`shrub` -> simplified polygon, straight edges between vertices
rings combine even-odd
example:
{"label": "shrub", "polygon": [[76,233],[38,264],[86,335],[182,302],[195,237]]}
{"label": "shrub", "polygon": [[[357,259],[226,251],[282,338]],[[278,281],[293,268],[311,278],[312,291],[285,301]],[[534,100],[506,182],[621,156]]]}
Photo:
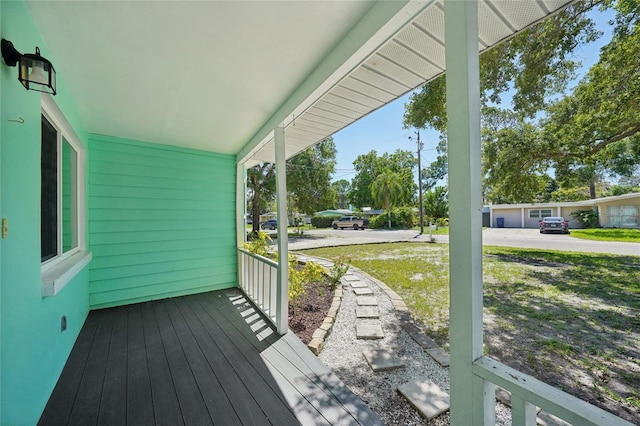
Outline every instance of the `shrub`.
{"label": "shrub", "polygon": [[331,216],[315,216],[311,218],[311,224],[316,228],[329,228],[332,226],[332,222],[341,218],[342,216],[337,215],[333,215]]}
{"label": "shrub", "polygon": [[[396,207],[391,210],[391,224],[392,228],[412,228],[417,221],[413,209],[405,206],[406,207]],[[384,213],[375,217],[370,220],[370,228],[375,229],[379,229],[388,227],[388,214]]]}
{"label": "shrub", "polygon": [[304,266],[300,267],[298,263],[298,259],[291,254],[288,261],[289,265],[288,269],[289,279],[288,296],[294,312],[294,316],[297,315],[299,300],[306,295],[307,289],[306,284],[318,281],[323,277],[324,272],[324,268],[320,265],[314,262],[307,262]]}
{"label": "shrub", "polygon": [[597,210],[579,210],[577,211],[571,212],[571,216],[575,219],[585,228],[595,228],[599,227],[599,216]]}
{"label": "shrub", "polygon": [[243,248],[247,250],[252,253],[257,254],[261,256],[268,257],[269,254],[268,251],[269,246],[272,240],[267,233],[262,231],[258,231],[257,233],[250,235],[250,241],[243,243]]}
{"label": "shrub", "polygon": [[348,272],[349,266],[345,257],[341,256],[334,260],[334,263],[329,272],[329,277],[334,285],[338,284],[343,276]]}
{"label": "shrub", "polygon": [[448,227],[449,225],[449,219],[447,218],[438,218],[435,223],[437,227]]}

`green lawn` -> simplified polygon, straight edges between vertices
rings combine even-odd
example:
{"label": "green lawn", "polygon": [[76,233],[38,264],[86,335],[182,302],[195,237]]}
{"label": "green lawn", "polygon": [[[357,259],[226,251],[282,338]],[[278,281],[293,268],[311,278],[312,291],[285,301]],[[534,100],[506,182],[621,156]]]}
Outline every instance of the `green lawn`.
{"label": "green lawn", "polygon": [[[432,235],[448,235],[449,233],[449,227],[447,226],[443,226],[432,230]],[[424,233],[425,235],[429,235],[429,229],[428,225],[424,225]],[[414,230],[418,231],[420,230],[420,226],[416,226],[411,229]]]}
{"label": "green lawn", "polygon": [[631,242],[640,243],[640,229],[626,229],[618,228],[612,229],[599,228],[595,229],[579,229],[571,230],[570,236],[582,239],[606,241]]}
{"label": "green lawn", "polygon": [[[485,353],[505,363],[590,402],[630,419],[640,419],[640,257],[545,251],[497,247],[484,247],[483,269],[484,275],[484,315]],[[339,257],[347,258],[350,263],[386,283],[402,296],[410,309],[413,317],[421,321],[428,334],[447,349],[449,326],[449,270],[448,245],[435,244],[395,243],[305,250],[306,254],[332,259]]]}

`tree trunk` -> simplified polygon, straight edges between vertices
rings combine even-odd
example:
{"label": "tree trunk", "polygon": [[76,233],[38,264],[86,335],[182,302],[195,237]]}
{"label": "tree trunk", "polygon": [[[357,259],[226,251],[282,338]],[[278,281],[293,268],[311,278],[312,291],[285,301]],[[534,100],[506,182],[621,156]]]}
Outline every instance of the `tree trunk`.
{"label": "tree trunk", "polygon": [[596,184],[594,180],[592,180],[591,182],[590,180],[589,187],[590,197],[591,199],[595,199],[596,197]]}
{"label": "tree trunk", "polygon": [[252,235],[257,235],[260,229],[260,196],[259,191],[256,190],[256,186],[254,181],[253,185],[253,195],[251,203],[252,223]]}

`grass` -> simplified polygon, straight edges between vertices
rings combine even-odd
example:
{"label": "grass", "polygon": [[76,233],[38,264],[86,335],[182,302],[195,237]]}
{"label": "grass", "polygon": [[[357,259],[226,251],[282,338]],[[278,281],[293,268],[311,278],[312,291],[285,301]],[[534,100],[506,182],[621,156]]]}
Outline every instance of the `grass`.
{"label": "grass", "polygon": [[[640,419],[640,257],[620,256],[498,247],[484,247],[483,267],[484,279],[484,322],[485,352],[500,361],[597,405],[628,418]],[[449,340],[449,270],[448,245],[436,244],[394,243],[360,246],[324,248],[304,251],[306,254],[333,259],[342,256],[355,266],[383,281],[404,298],[414,318],[421,321],[428,334],[446,348]]]}
{"label": "grass", "polygon": [[[437,227],[437,229],[434,228],[431,232],[432,232],[432,235],[448,235],[449,233],[449,227],[447,226],[443,226],[441,227]],[[424,229],[424,234],[427,235],[429,234],[429,226],[425,224]],[[415,227],[411,228],[412,230],[419,231],[421,227],[417,226],[413,226]]]}
{"label": "grass", "polygon": [[626,242],[631,242],[640,243],[640,229],[604,228],[598,228],[594,229],[579,229],[571,230],[571,237],[590,240]]}

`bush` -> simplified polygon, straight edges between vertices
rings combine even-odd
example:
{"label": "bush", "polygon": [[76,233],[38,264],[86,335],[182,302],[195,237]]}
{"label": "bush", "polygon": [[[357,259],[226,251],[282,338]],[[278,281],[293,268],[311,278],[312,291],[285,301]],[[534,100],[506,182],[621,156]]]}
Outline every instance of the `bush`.
{"label": "bush", "polygon": [[311,218],[311,224],[316,228],[329,228],[332,226],[332,222],[341,218],[342,216],[337,215],[333,215],[331,216],[315,216]]}
{"label": "bush", "polygon": [[331,281],[334,285],[338,284],[343,276],[348,272],[350,266],[348,263],[348,259],[342,256],[340,256],[334,260],[334,263],[329,272],[329,277]]}
{"label": "bush", "polygon": [[599,216],[597,210],[580,210],[578,211],[571,212],[571,216],[575,219],[585,228],[595,228],[599,227]]}
{"label": "bush", "polygon": [[303,266],[299,265],[297,257],[289,254],[289,265],[288,269],[289,279],[288,296],[294,312],[294,316],[297,316],[299,300],[306,295],[307,291],[306,285],[309,283],[319,281],[323,276],[325,272],[324,267],[314,262],[308,262]]}
{"label": "bush", "polygon": [[437,227],[448,227],[449,225],[449,219],[447,218],[438,218],[435,223]]}
{"label": "bush", "polygon": [[256,234],[250,234],[249,241],[243,244],[243,248],[252,253],[257,254],[264,257],[269,257],[268,249],[270,244],[273,241],[267,233],[259,230]]}
{"label": "bush", "polygon": [[[392,228],[412,228],[417,222],[413,209],[410,207],[396,207],[391,210],[391,224]],[[370,220],[370,228],[375,229],[388,228],[388,214],[384,213],[375,217]]]}

